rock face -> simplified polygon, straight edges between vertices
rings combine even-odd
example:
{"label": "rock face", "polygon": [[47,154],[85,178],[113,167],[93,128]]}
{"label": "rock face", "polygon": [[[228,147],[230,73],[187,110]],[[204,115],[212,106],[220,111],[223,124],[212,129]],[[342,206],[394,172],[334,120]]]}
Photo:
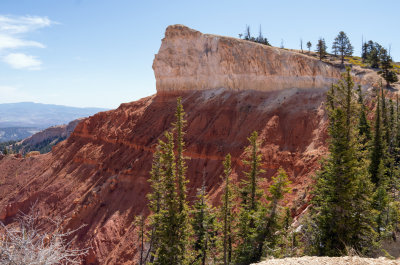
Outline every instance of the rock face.
{"label": "rock face", "polygon": [[[134,216],[147,211],[146,195],[149,190],[148,177],[155,145],[165,130],[171,129],[176,105],[176,95],[156,95],[134,102],[121,105],[118,109],[97,114],[79,123],[69,138],[55,146],[51,153],[27,158],[3,157],[0,162],[0,219],[8,224],[19,211],[26,211],[35,200],[43,212],[51,217],[65,216],[64,227],[75,228],[83,223],[88,225],[76,236],[76,245],[94,247],[85,264],[135,264],[137,235],[132,223]],[[262,140],[263,166],[266,171],[262,176],[261,187],[267,188],[271,178],[281,166],[288,171],[294,192],[287,198],[292,202],[304,196],[305,188],[311,182],[309,177],[319,166],[318,161],[325,152],[325,140],[323,105],[324,91],[317,89],[288,89],[269,92],[216,90],[180,92],[187,118],[186,151],[189,182],[188,186],[189,198],[193,198],[202,181],[203,169],[206,173],[206,185],[213,203],[217,205],[221,189],[222,162],[225,155],[231,152],[233,159],[233,179],[242,177],[243,167],[241,163],[249,134],[254,130],[258,131]]]}
{"label": "rock face", "polygon": [[327,88],[340,77],[340,69],[305,55],[248,41],[227,37],[205,34],[182,25],[168,26],[160,49],[154,60],[153,67],[156,78],[157,92],[162,92],[215,89],[224,88],[235,90],[254,90],[265,91],[280,90],[290,88]]}

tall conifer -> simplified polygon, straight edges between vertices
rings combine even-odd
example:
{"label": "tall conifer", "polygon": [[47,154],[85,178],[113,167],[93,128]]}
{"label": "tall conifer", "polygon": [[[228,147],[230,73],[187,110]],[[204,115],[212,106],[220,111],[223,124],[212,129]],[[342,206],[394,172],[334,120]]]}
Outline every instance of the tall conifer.
{"label": "tall conifer", "polygon": [[371,181],[376,185],[378,184],[379,180],[379,167],[382,162],[383,157],[384,153],[384,146],[382,134],[381,107],[380,92],[378,89],[377,94],[377,99],[376,103],[375,116],[374,135],[372,148],[371,152],[371,156],[369,168],[369,172],[371,177]]}
{"label": "tall conifer", "polygon": [[373,232],[370,218],[365,214],[370,212],[371,204],[369,200],[364,201],[372,196],[372,186],[369,182],[369,178],[365,178],[366,172],[365,161],[360,160],[360,149],[357,143],[355,126],[357,122],[355,118],[358,110],[350,69],[348,67],[338,84],[334,85],[328,94],[327,107],[329,122],[328,132],[330,136],[329,149],[330,153],[323,163],[321,171],[317,174],[313,200],[312,217],[315,223],[313,231],[315,243],[315,254],[324,255],[342,255],[348,246],[360,251],[366,251],[373,243]]}
{"label": "tall conifer", "polygon": [[257,234],[257,212],[260,208],[260,199],[263,191],[258,187],[259,176],[263,171],[260,166],[262,157],[259,152],[258,133],[254,131],[248,139],[250,144],[246,151],[247,156],[243,162],[249,168],[247,172],[244,172],[245,176],[241,183],[240,196],[240,204],[238,224],[238,239],[240,242],[237,247],[236,252],[236,264],[249,264],[258,261],[256,254],[257,254],[257,240],[256,242]]}
{"label": "tall conifer", "polygon": [[367,118],[366,108],[365,105],[361,88],[359,85],[358,90],[358,103],[360,106],[360,111],[358,125],[358,130],[359,134],[362,138],[363,145],[364,144],[371,140],[371,130],[370,125]]}
{"label": "tall conifer", "polygon": [[231,154],[226,155],[223,163],[224,169],[224,189],[222,199],[222,210],[221,208],[223,222],[222,226],[223,234],[223,264],[227,265],[231,264],[232,260],[232,245],[233,241],[232,239],[233,235],[232,233],[233,211],[233,202],[232,185],[230,177],[231,171]]}
{"label": "tall conifer", "polygon": [[177,108],[175,113],[176,121],[173,125],[173,132],[164,132],[165,141],[160,140],[154,156],[153,165],[150,178],[152,190],[149,196],[150,204],[149,202],[150,209],[153,215],[151,221],[154,236],[150,237],[157,241],[151,244],[153,247],[150,260],[155,264],[161,265],[170,264],[176,264],[180,265],[187,264],[189,260],[188,249],[190,239],[189,234],[190,231],[189,210],[186,199],[186,167],[183,154],[184,148],[184,143],[183,139],[185,122],[184,117],[184,113],[180,97],[177,102]]}
{"label": "tall conifer", "polygon": [[209,203],[204,180],[203,178],[203,183],[197,194],[197,199],[194,204],[192,211],[193,214],[192,223],[194,239],[194,246],[195,256],[194,260],[190,264],[206,265],[211,261],[215,261],[215,255],[214,255],[216,247],[216,238],[217,234],[216,225],[216,217],[215,210]]}

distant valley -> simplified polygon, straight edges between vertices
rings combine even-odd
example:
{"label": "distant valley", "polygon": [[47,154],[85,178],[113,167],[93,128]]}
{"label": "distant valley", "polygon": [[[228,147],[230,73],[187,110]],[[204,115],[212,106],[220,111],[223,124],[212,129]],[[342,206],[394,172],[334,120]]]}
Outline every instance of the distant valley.
{"label": "distant valley", "polygon": [[0,104],[0,142],[15,140],[20,140],[28,137],[42,130],[52,126],[66,124],[78,118],[90,116],[101,111],[108,110],[103,108],[81,108],[58,105],[36,103],[30,102],[21,102],[19,103],[10,103]]}

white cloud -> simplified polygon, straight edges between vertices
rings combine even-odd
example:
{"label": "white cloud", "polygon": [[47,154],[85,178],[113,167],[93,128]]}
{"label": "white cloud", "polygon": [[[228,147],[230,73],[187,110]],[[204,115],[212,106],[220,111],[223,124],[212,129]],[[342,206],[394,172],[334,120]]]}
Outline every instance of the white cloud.
{"label": "white cloud", "polygon": [[0,15],[0,53],[8,55],[3,56],[3,61],[16,69],[25,69],[36,70],[40,69],[41,61],[32,56],[21,53],[10,53],[9,50],[14,50],[31,47],[38,48],[45,48],[45,45],[36,41],[26,39],[26,35],[29,33],[42,28],[47,27],[55,23],[46,17],[32,16],[10,16]]}
{"label": "white cloud", "polygon": [[11,34],[16,34],[29,32],[40,28],[47,27],[55,22],[50,21],[47,17],[32,16],[8,16],[0,15],[0,32],[7,32]]}
{"label": "white cloud", "polygon": [[6,49],[16,49],[26,47],[34,47],[43,48],[46,47],[42,44],[38,42],[25,40],[12,36],[1,34],[0,35],[0,51]]}
{"label": "white cloud", "polygon": [[40,70],[42,62],[35,57],[30,55],[28,55],[21,53],[12,53],[5,56],[4,55],[3,61],[11,66],[12,68],[17,69]]}

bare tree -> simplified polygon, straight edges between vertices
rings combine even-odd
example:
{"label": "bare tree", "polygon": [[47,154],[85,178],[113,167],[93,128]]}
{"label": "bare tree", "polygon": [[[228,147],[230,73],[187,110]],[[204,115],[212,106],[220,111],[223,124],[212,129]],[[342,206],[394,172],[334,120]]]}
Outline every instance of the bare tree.
{"label": "bare tree", "polygon": [[251,38],[250,26],[248,25],[246,25],[246,27],[244,35],[244,39],[246,40],[250,40]]}
{"label": "bare tree", "polygon": [[71,238],[74,233],[83,227],[73,230],[63,231],[62,224],[63,219],[61,218],[54,220],[47,217],[42,217],[34,204],[30,210],[29,214],[20,213],[17,219],[17,224],[13,224],[6,226],[0,222],[0,264],[15,265],[19,264],[42,265],[69,264],[81,264],[81,258],[88,254],[89,248],[77,249],[73,249],[71,245],[73,241]]}
{"label": "bare tree", "polygon": [[303,53],[303,41],[301,37],[300,39],[300,43],[301,53]]}

